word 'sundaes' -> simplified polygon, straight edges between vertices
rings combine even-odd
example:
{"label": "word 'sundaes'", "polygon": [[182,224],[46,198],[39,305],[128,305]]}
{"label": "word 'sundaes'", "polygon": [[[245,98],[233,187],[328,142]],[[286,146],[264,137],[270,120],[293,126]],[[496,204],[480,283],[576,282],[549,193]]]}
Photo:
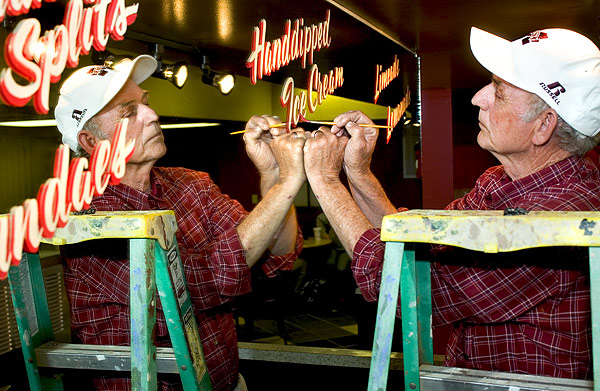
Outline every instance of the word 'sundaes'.
{"label": "word 'sundaes'", "polygon": [[42,237],[51,239],[57,228],[63,228],[67,223],[69,213],[89,207],[94,195],[101,195],[109,184],[114,185],[119,184],[125,173],[126,164],[133,154],[135,140],[133,139],[126,143],[126,135],[128,120],[124,119],[117,126],[112,144],[107,140],[99,141],[91,156],[88,169],[88,158],[76,158],[69,163],[69,147],[63,144],[57,149],[54,166],[54,177],[48,179],[40,188],[36,199],[26,199],[22,205],[12,207],[9,214],[0,215],[0,280],[5,278],[11,265],[18,265],[21,259],[23,250],[32,253],[37,252]]}

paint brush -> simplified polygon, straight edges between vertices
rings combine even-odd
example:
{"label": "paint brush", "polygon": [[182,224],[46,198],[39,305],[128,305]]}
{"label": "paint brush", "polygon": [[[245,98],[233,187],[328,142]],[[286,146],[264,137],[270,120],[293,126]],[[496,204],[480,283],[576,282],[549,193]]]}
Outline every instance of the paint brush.
{"label": "paint brush", "polygon": [[[334,125],[337,123],[330,121],[319,121],[305,120],[301,122],[303,122],[315,124],[326,125]],[[362,127],[383,128],[389,129],[394,127],[390,126],[384,125],[366,124],[356,124]]]}
{"label": "paint brush", "polygon": [[[275,124],[269,125],[269,128],[274,128],[281,127],[286,125],[286,123],[277,123],[279,124]],[[245,133],[248,130],[245,130],[247,129],[243,130],[231,132],[228,134],[232,135]]]}
{"label": "paint brush", "polygon": [[[300,122],[304,122],[308,123],[324,125],[335,125],[336,123],[332,121],[315,121],[306,119],[301,113],[300,116]],[[357,124],[362,127],[383,128],[390,129],[388,128],[393,128],[393,126],[368,124]]]}
{"label": "paint brush", "polygon": [[[302,122],[314,124],[325,125],[335,125],[336,123],[332,121],[318,121],[308,120],[300,113],[300,123]],[[380,128],[389,129],[394,127],[392,126],[384,125],[366,124],[358,124],[359,126],[364,127]],[[286,123],[281,123],[270,125],[270,128],[274,128],[286,125]],[[245,133],[247,130],[242,130],[240,131],[231,132],[230,135]]]}

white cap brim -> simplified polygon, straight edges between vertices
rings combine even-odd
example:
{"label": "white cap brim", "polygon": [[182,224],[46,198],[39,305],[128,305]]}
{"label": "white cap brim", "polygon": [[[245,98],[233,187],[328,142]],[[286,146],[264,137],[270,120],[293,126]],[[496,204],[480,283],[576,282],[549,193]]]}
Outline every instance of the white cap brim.
{"label": "white cap brim", "polygon": [[157,66],[157,62],[155,58],[151,56],[147,55],[140,55],[132,61],[131,69],[130,74],[131,79],[137,84],[141,83],[153,74],[156,70]]}
{"label": "white cap brim", "polygon": [[515,70],[515,62],[513,58],[513,53],[510,47],[510,41],[507,40],[472,26],[470,37],[470,44],[473,55],[482,66],[495,75],[514,84],[514,81],[517,77]]}
{"label": "white cap brim", "polygon": [[111,80],[109,87],[105,91],[105,95],[103,100],[104,104],[96,113],[90,113],[90,117],[91,117],[104,108],[120,91],[129,79],[139,85],[154,73],[157,67],[157,61],[152,56],[146,55],[140,55],[133,60],[125,63],[118,64],[117,67],[119,74]]}

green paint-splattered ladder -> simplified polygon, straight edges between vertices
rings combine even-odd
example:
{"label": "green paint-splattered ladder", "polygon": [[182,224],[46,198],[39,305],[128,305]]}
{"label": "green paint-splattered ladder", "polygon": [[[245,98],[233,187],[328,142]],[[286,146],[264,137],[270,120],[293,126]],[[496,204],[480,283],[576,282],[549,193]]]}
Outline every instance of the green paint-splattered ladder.
{"label": "green paint-splattered ladder", "polygon": [[[98,212],[92,215],[70,216],[67,226],[57,231],[49,243],[61,245],[106,238],[123,238],[129,240],[130,268],[131,347],[67,344],[54,342],[40,263],[39,254],[25,254],[19,266],[10,268],[9,279],[27,373],[31,390],[63,390],[61,374],[38,369],[45,367],[102,370],[131,371],[132,390],[157,390],[157,372],[179,373],[185,390],[212,391],[206,367],[177,244],[175,233],[177,228],[174,213],[170,211],[131,212]],[[156,318],[156,293],[157,289],[162,304],[173,348],[156,348],[152,339]]]}
{"label": "green paint-splattered ladder", "polygon": [[433,352],[431,318],[431,282],[429,261],[415,260],[414,242],[451,245],[488,253],[505,252],[537,247],[558,246],[589,246],[590,282],[591,290],[594,379],[600,378],[600,212],[530,212],[525,215],[504,216],[503,211],[462,211],[414,210],[385,217],[382,224],[381,238],[386,244],[381,286],[369,379],[368,391],[382,391],[386,389],[390,354],[399,290],[401,296],[404,372],[404,387],[406,391],[421,390],[473,390],[506,391],[561,390],[567,391],[590,390],[600,391],[600,380],[595,382],[525,375],[440,367],[433,366]]}

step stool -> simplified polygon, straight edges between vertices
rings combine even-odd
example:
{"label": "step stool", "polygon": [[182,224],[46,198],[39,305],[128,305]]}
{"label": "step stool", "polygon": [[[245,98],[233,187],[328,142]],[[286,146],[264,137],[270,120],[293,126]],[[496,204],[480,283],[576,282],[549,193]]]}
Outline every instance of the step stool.
{"label": "step stool", "polygon": [[[31,390],[63,390],[61,375],[38,370],[43,367],[100,370],[131,371],[132,390],[157,390],[157,372],[179,373],[185,390],[195,390],[208,391],[212,389],[201,346],[196,322],[175,235],[177,228],[174,211],[132,211],[128,212],[99,212],[87,215],[71,215],[66,226],[57,230],[53,238],[45,242],[56,245],[63,245],[106,238],[123,238],[129,240],[130,272],[131,346],[117,346],[55,343],[51,324],[38,254],[24,254],[20,264],[11,268],[8,275],[27,373]],[[156,319],[156,289],[160,297],[173,348],[169,349],[158,348],[153,344],[152,335]]]}
{"label": "step stool", "polygon": [[430,262],[425,260],[415,260],[414,243],[425,243],[449,245],[490,253],[514,251],[530,248],[553,246],[585,246],[589,248],[593,351],[593,374],[595,379],[600,379],[600,250],[600,212],[530,212],[526,215],[503,216],[503,211],[469,211],[413,210],[406,212],[385,216],[382,223],[381,240],[386,243],[368,387],[368,391],[381,391],[386,389],[390,354],[398,296],[400,285],[403,338],[404,380],[406,391],[421,390],[505,390],[509,391],[524,390],[591,390],[600,391],[600,381],[575,380],[549,377],[432,366],[433,358]]}

